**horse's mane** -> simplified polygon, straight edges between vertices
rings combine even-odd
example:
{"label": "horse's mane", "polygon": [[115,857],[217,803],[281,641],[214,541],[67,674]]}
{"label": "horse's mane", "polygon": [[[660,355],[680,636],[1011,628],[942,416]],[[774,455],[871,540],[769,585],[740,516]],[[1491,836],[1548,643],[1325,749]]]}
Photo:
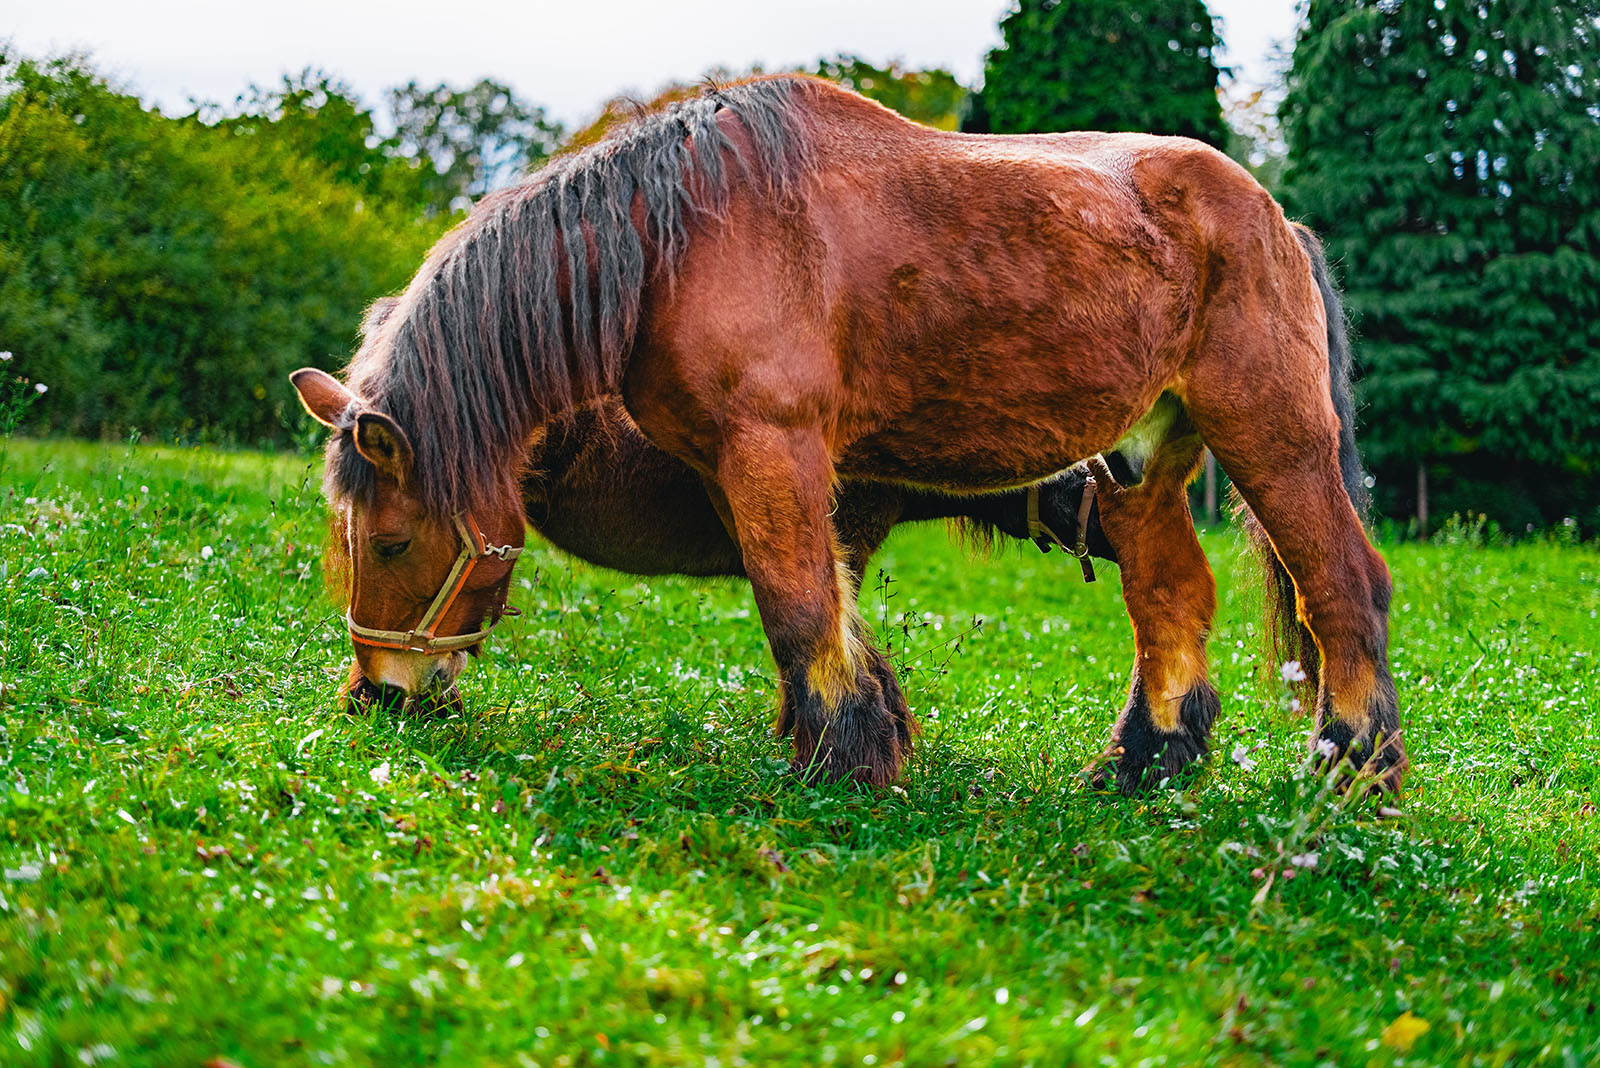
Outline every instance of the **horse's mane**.
{"label": "horse's mane", "polygon": [[[372,323],[347,373],[349,387],[365,404],[392,417],[410,438],[415,460],[411,491],[436,518],[484,506],[516,484],[524,442],[534,429],[587,398],[619,388],[648,280],[669,285],[689,238],[689,219],[722,215],[734,176],[783,196],[812,164],[793,98],[814,83],[793,77],[757,79],[705,91],[622,127],[581,152],[559,158],[521,183],[483,198],[461,224],[439,241],[387,318]],[[343,429],[329,443],[326,486],[330,498],[371,500],[376,474]],[[741,152],[716,117],[724,109],[736,116],[754,152]],[[644,207],[643,233],[633,222],[635,197]]]}

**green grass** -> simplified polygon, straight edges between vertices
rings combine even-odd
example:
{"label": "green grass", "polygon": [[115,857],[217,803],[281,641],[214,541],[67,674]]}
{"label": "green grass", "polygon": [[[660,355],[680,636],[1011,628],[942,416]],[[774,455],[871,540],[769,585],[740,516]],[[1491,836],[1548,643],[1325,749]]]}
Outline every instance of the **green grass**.
{"label": "green grass", "polygon": [[746,586],[633,580],[535,549],[520,564],[513,619],[464,680],[468,714],[442,721],[343,714],[333,696],[350,648],[319,579],[323,508],[305,458],[18,441],[0,459],[0,1065],[233,1065],[986,1064],[1584,1065],[1600,1061],[1599,555],[1586,548],[1395,545],[1392,654],[1413,766],[1400,818],[1340,806],[1299,770],[1309,725],[1260,656],[1255,596],[1234,535],[1205,536],[1222,591],[1211,657],[1224,704],[1210,764],[1188,787],[1134,802],[1087,792],[1075,774],[1103,744],[1123,697],[1132,644],[1112,566],[1086,587],[1069,560],[1022,550],[973,561],[935,525],[897,533],[863,599],[926,731],[908,775],[890,791],[802,785],[786,773],[787,745],[770,737],[774,674]]}

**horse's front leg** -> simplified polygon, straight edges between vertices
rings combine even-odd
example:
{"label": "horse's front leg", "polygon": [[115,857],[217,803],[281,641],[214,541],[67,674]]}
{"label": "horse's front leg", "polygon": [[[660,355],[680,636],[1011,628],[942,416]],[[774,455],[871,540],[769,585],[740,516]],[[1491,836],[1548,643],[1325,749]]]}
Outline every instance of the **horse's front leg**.
{"label": "horse's front leg", "polygon": [[756,602],[782,681],[779,733],[794,733],[796,770],[833,779],[851,778],[877,786],[898,777],[917,730],[889,663],[875,647],[857,609],[853,576],[841,558],[828,514],[832,467],[822,437],[813,429],[757,425],[727,431],[719,447],[715,478],[728,503]]}

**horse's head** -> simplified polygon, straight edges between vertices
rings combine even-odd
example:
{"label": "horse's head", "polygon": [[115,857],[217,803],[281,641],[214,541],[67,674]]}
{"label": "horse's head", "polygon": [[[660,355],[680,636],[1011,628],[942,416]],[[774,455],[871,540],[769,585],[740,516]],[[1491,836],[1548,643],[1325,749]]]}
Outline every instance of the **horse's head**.
{"label": "horse's head", "polygon": [[445,696],[490,629],[506,611],[506,597],[514,562],[525,540],[521,502],[513,498],[485,507],[444,516],[430,515],[414,492],[414,454],[406,433],[391,417],[367,406],[332,376],[308,367],[290,376],[307,412],[338,435],[331,449],[354,449],[373,471],[366,493],[330,493],[335,512],[330,552],[343,559],[348,591],[346,619],[356,654],[348,688],[352,701],[364,701],[386,690],[398,690],[432,705]]}

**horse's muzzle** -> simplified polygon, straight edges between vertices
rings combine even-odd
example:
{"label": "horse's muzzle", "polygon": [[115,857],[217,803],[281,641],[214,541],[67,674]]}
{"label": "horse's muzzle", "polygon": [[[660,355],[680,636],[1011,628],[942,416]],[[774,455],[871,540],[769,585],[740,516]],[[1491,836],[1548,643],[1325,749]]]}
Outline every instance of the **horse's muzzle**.
{"label": "horse's muzzle", "polygon": [[393,713],[404,710],[432,714],[462,709],[462,701],[454,685],[467,660],[466,651],[438,654],[427,654],[381,650],[359,650],[346,689],[349,710],[376,710]]}

